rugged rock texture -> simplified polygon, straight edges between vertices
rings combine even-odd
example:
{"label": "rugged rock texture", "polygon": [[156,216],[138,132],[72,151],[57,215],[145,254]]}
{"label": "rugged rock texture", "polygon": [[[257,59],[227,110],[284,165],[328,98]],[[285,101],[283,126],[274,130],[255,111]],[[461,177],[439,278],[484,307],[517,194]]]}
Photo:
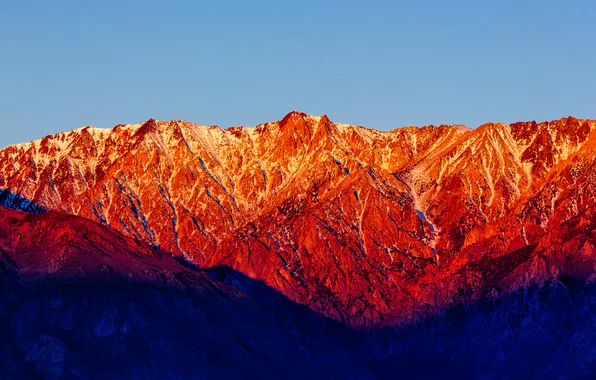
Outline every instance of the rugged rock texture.
{"label": "rugged rock texture", "polygon": [[140,125],[120,125],[109,131],[89,127],[0,150],[0,188],[7,189],[0,196],[0,203],[31,209],[26,198],[43,208],[83,216],[129,236],[204,267],[226,265],[262,281],[296,301],[333,318],[357,326],[388,324],[439,311],[453,303],[491,297],[535,284],[542,284],[569,276],[589,282],[594,279],[594,196],[596,121],[569,118],[544,123],[486,124],[472,131],[462,126],[410,127],[383,133],[361,127],[337,124],[326,118],[292,112],[282,120],[251,128],[241,127],[224,130],[180,121],[165,122],[150,120]]}

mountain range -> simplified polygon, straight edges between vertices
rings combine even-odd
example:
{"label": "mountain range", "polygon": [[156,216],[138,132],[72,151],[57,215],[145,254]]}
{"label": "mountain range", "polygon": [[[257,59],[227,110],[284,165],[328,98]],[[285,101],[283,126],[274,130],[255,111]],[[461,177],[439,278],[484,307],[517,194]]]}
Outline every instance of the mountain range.
{"label": "mountain range", "polygon": [[[28,212],[53,211],[97,222],[108,233],[120,233],[143,247],[143,255],[165,255],[202,268],[227,266],[278,291],[289,299],[333,319],[356,328],[388,326],[423,318],[464,302],[497,298],[526,287],[571,279],[590,283],[596,280],[594,254],[595,247],[596,121],[570,117],[549,122],[489,123],[474,129],[456,125],[399,128],[388,132],[332,122],[327,116],[317,117],[294,111],[281,120],[250,127],[217,128],[178,120],[167,122],[154,120],[106,129],[87,127],[0,149],[0,205]],[[52,270],[62,270],[52,244],[47,250]],[[49,239],[60,246],[61,232]],[[77,226],[69,227],[70,234],[80,233]]]}

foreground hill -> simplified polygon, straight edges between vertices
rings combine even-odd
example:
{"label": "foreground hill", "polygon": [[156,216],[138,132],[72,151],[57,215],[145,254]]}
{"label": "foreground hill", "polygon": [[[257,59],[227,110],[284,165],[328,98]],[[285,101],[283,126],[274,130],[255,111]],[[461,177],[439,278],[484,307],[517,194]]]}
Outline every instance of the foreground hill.
{"label": "foreground hill", "polygon": [[570,277],[582,282],[594,280],[594,205],[596,121],[569,118],[543,123],[486,124],[473,130],[461,126],[411,127],[385,132],[331,122],[328,118],[292,112],[281,120],[251,128],[241,127],[224,130],[180,121],[164,122],[152,120],[136,125],[120,125],[108,131],[89,127],[0,150],[0,187],[6,189],[0,199],[5,204],[28,209],[27,198],[42,207],[84,217],[202,267],[226,265],[264,283],[292,299],[334,319],[356,326],[386,325],[439,312],[452,305],[496,296]]}
{"label": "foreground hill", "polygon": [[[275,292],[228,269],[214,268],[211,273],[189,267],[158,251],[84,218],[53,212],[32,215],[0,207],[0,379],[18,379],[39,378],[47,379],[216,378],[302,378],[315,375],[323,377],[365,378],[373,376],[365,361],[345,350],[358,344],[359,338],[338,324],[284,298]],[[249,296],[238,288],[221,282],[214,277],[252,291],[255,296]]]}

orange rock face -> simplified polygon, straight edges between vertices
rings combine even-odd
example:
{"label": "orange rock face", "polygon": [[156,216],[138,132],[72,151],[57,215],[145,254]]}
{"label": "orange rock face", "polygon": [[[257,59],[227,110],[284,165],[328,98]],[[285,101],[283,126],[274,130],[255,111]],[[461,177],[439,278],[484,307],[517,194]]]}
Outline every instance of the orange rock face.
{"label": "orange rock face", "polygon": [[293,111],[281,120],[252,128],[238,127],[225,130],[178,121],[165,122],[150,120],[140,125],[120,125],[108,131],[89,127],[0,150],[0,189],[5,189],[0,202],[14,204],[13,193],[44,207],[92,219],[133,238],[203,266],[228,265],[281,291],[288,297],[336,319],[357,326],[392,323],[440,310],[453,302],[496,295],[530,284],[573,275],[592,282],[594,270],[594,226],[596,121],[569,118],[545,123],[486,124],[474,130],[460,126],[410,127],[384,132],[331,122],[326,116],[315,117]]}

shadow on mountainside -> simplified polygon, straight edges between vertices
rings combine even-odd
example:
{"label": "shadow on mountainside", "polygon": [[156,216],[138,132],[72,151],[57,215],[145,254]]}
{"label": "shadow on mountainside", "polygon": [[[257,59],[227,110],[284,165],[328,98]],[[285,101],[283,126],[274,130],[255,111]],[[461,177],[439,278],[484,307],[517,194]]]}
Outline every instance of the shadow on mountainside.
{"label": "shadow on mountainside", "polygon": [[[69,263],[59,271],[29,272],[19,267],[19,263],[31,264],[17,255],[32,253],[15,250],[10,240],[5,253],[0,246],[0,379],[124,379],[297,378],[379,379],[456,378],[595,378],[596,371],[596,285],[568,276],[493,299],[457,305],[429,318],[407,325],[366,332],[356,331],[292,301],[264,283],[225,266],[201,269],[190,263],[168,256],[136,255],[96,248],[83,252],[76,244],[89,241],[92,232],[123,244],[130,240],[85,219],[48,212],[42,215],[28,215],[24,220],[43,218],[42,228],[58,228],[65,222],[76,232],[62,235],[66,249],[58,255]],[[100,258],[117,258],[126,271],[115,264],[105,272],[90,269]],[[508,256],[471,269],[493,272],[513,259]],[[28,208],[33,204],[23,199],[17,201],[1,192],[15,209]],[[139,274],[151,267],[161,269],[160,276],[131,276],[132,267]],[[12,212],[6,219],[19,224],[18,212]],[[75,263],[85,271],[73,271]],[[526,254],[520,250],[513,258]]]}
{"label": "shadow on mountainside", "polygon": [[328,335],[341,340],[336,342],[343,344],[355,344],[362,335],[355,332],[346,335],[348,328],[343,324],[312,310],[306,306],[295,302],[289,299],[279,291],[268,286],[262,281],[251,278],[242,273],[224,265],[221,265],[203,270],[215,280],[238,289],[242,292],[259,301],[260,304],[267,308],[275,311],[286,318],[294,320],[301,328],[310,329],[317,334],[323,336]]}
{"label": "shadow on mountainside", "polygon": [[533,378],[590,378],[596,374],[596,287],[590,285],[571,290],[561,281],[541,288],[527,289],[496,300],[457,306],[427,320],[406,326],[365,333],[352,331],[333,321],[287,299],[262,283],[223,266],[206,270],[215,278],[238,288],[252,296],[156,284],[142,284],[124,279],[119,281],[75,278],[19,278],[14,264],[0,254],[0,358],[1,378],[87,379],[150,378],[170,379],[223,378],[405,378]]}
{"label": "shadow on mountainside", "polygon": [[596,286],[590,285],[572,291],[565,283],[556,281],[542,287],[534,287],[518,291],[496,299],[458,305],[444,311],[438,315],[410,325],[378,331],[370,335],[359,348],[376,356],[378,374],[403,373],[408,378],[543,378],[550,379],[573,378],[596,378]]}
{"label": "shadow on mountainside", "polygon": [[37,214],[46,212],[47,210],[33,201],[27,198],[17,194],[13,192],[6,188],[0,188],[0,206],[12,209],[23,211],[30,213]]}
{"label": "shadow on mountainside", "polygon": [[596,286],[567,276],[552,281],[542,286],[535,286],[504,295],[498,298],[460,304],[449,308],[436,315],[409,324],[365,332],[351,331],[318,314],[307,313],[304,306],[294,303],[261,282],[224,266],[217,266],[206,271],[217,280],[236,287],[284,315],[288,319],[299,321],[297,327],[318,326],[320,334],[329,333],[340,347],[362,363],[376,377],[381,379],[404,378],[521,378],[594,378],[596,374],[596,315]]}
{"label": "shadow on mountainside", "polygon": [[307,376],[330,378],[374,378],[363,361],[343,348],[357,345],[357,340],[343,340],[355,334],[332,321],[298,305],[290,311],[266,305],[251,297],[197,289],[154,284],[140,284],[124,279],[120,281],[96,279],[66,278],[19,278],[12,263],[4,259],[2,268],[0,315],[0,377],[6,379],[39,377],[46,379],[185,378],[303,378]]}

